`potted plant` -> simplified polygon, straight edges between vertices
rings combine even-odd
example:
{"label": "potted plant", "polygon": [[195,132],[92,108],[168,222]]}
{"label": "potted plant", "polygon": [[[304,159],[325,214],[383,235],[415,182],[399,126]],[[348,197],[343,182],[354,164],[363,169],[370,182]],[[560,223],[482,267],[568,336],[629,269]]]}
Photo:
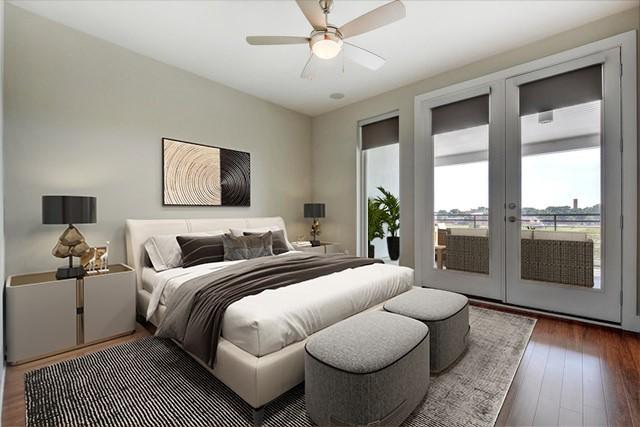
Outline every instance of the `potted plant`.
{"label": "potted plant", "polygon": [[375,258],[375,248],[372,242],[375,238],[384,238],[383,219],[383,213],[377,203],[373,199],[369,198],[368,201],[368,217],[367,221],[368,225],[368,258]]}
{"label": "potted plant", "polygon": [[381,186],[377,189],[383,194],[375,199],[375,203],[379,206],[383,213],[383,221],[387,227],[387,231],[390,235],[387,238],[387,245],[390,259],[395,261],[399,259],[400,238],[397,234],[400,227],[400,207],[398,198],[390,192]]}

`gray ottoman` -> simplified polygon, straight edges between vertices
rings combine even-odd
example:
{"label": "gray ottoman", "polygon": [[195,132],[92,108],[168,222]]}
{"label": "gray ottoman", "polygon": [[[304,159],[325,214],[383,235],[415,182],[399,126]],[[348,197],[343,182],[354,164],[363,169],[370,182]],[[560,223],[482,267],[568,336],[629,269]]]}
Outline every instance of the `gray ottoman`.
{"label": "gray ottoman", "polygon": [[430,335],[430,367],[432,373],[439,373],[451,366],[463,353],[467,346],[469,330],[469,310],[467,297],[456,293],[433,289],[419,288],[417,287],[390,300],[383,305],[385,311],[406,316],[423,322],[429,327]]}
{"label": "gray ottoman", "polygon": [[378,311],[364,313],[354,316],[315,334],[306,342],[305,363],[305,397],[307,414],[316,425],[398,425],[407,418],[425,396],[429,385],[429,329],[422,323],[403,316]]}

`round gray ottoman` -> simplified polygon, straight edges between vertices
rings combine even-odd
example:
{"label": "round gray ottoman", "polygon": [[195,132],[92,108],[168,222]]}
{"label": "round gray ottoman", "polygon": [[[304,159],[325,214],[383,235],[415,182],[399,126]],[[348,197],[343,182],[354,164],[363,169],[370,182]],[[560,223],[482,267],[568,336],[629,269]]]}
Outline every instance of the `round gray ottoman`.
{"label": "round gray ottoman", "polygon": [[359,314],[314,334],[307,342],[305,348],[305,398],[307,414],[316,425],[398,425],[407,418],[425,396],[429,385],[429,329],[422,323],[409,318],[380,311]]}
{"label": "round gray ottoman", "polygon": [[428,326],[430,333],[430,367],[432,373],[438,373],[448,368],[462,355],[466,348],[470,329],[469,320],[468,298],[460,294],[440,290],[415,287],[411,290],[393,298],[384,304],[384,311],[409,317],[423,322]]}

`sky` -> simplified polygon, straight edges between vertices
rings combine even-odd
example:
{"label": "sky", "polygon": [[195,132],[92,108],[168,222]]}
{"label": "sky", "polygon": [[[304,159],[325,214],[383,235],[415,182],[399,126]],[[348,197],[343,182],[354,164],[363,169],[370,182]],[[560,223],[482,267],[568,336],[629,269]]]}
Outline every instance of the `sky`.
{"label": "sky", "polygon": [[[585,207],[600,203],[600,148],[527,156],[522,160],[522,206],[542,209],[551,206],[571,206],[574,198],[578,199],[579,207]],[[480,206],[488,207],[488,163],[480,162],[437,167],[434,172],[434,197],[435,211],[457,209],[464,211],[474,209]]]}

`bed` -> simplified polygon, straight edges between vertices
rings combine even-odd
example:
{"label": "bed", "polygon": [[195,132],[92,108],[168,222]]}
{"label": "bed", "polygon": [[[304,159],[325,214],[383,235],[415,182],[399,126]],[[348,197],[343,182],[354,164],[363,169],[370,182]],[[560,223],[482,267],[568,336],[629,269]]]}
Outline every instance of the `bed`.
{"label": "bed", "polygon": [[[224,314],[221,338],[218,342],[215,364],[212,368],[191,353],[194,358],[253,407],[258,422],[264,405],[304,381],[304,344],[309,335],[362,311],[379,310],[385,301],[413,287],[413,269],[382,264],[374,264],[369,266],[350,269],[246,297],[228,307]],[[178,268],[157,272],[152,268],[143,245],[153,235],[181,234],[219,230],[278,227],[286,233],[285,222],[279,217],[259,218],[207,219],[155,220],[127,220],[125,228],[128,264],[135,268],[137,279],[137,313],[158,327],[167,314],[167,303],[174,291],[191,278],[218,269],[223,269],[239,261],[204,264],[187,268]],[[285,260],[289,253],[277,255]]]}

